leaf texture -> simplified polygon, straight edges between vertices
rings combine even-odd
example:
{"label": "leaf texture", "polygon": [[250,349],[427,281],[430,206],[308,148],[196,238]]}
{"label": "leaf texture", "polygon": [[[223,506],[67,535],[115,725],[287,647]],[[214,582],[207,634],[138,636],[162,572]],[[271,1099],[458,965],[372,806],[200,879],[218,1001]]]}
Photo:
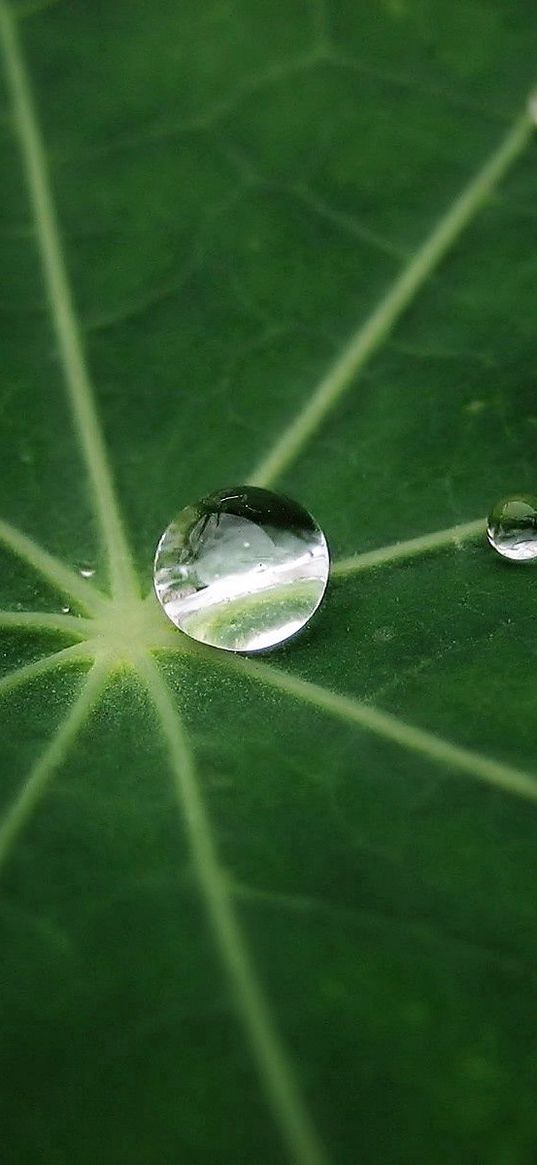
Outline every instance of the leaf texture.
{"label": "leaf texture", "polygon": [[[1,223],[3,367],[0,388],[2,610],[0,844],[2,1139],[7,1165],[176,1165],[229,1165],[356,1165],[531,1165],[535,1158],[536,816],[537,785],[533,571],[504,568],[484,546],[484,513],[498,495],[535,488],[535,141],[527,99],[535,78],[537,20],[529,5],[435,0],[326,0],[84,3],[80,0],[0,0],[3,87],[0,132],[4,209]],[[304,636],[267,658],[236,658],[187,642],[161,615],[151,591],[152,554],[161,531],[180,508],[211,490],[241,480],[283,489],[312,509],[329,538],[334,564],[328,599]]]}

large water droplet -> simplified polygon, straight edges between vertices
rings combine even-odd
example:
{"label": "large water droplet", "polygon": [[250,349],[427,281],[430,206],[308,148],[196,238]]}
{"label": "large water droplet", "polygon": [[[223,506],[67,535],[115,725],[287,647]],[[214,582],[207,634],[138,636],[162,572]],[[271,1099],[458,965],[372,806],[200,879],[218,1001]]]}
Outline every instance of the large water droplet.
{"label": "large water droplet", "polygon": [[272,491],[246,486],[217,491],[183,510],[162,535],[155,556],[154,583],[157,596],[165,612],[174,624],[194,639],[230,651],[255,652],[281,643],[304,627],[320,604],[328,582],[329,554],[324,535],[311,515],[299,504]]}
{"label": "large water droplet", "polygon": [[505,498],[496,503],[489,516],[487,526],[487,534],[490,544],[502,557],[519,562],[527,562],[537,558],[537,497],[530,495],[522,495]]}

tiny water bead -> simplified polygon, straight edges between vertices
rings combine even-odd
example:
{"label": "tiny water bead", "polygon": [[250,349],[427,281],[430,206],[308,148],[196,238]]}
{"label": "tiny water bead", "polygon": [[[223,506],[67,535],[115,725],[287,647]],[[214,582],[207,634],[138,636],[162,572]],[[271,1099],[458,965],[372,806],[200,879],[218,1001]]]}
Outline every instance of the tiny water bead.
{"label": "tiny water bead", "polygon": [[95,568],[88,565],[84,565],[79,568],[79,573],[82,578],[87,579],[94,577],[95,573]]}
{"label": "tiny water bead", "polygon": [[155,591],[164,611],[173,623],[193,639],[228,651],[255,652],[280,644],[302,629],[317,609],[325,592],[329,571],[329,553],[325,537],[315,520],[302,506],[286,497],[258,487],[240,486],[216,492],[185,508],[164,532],[157,547],[154,568]]}
{"label": "tiny water bead", "polygon": [[487,523],[487,536],[491,546],[503,557],[513,561],[526,562],[537,559],[537,496],[527,495],[518,495],[499,500],[491,511]]}

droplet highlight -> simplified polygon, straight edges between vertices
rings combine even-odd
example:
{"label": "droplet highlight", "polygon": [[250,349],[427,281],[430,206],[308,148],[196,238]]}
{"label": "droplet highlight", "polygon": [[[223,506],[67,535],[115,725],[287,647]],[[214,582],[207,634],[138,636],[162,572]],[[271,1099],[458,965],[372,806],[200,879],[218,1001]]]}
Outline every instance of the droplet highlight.
{"label": "droplet highlight", "polygon": [[499,500],[491,511],[487,523],[487,536],[490,544],[497,553],[507,559],[519,562],[527,562],[537,559],[537,496],[529,495],[518,495]]}
{"label": "droplet highlight", "polygon": [[95,576],[95,568],[85,565],[79,568],[79,573],[82,578],[89,579]]}
{"label": "droplet highlight", "polygon": [[325,537],[314,518],[299,504],[284,496],[258,487],[241,486],[216,492],[185,508],[163,533],[156,550],[154,569],[155,591],[165,613],[175,625],[193,639],[228,651],[255,652],[281,644],[303,628],[318,608],[326,589],[329,571],[329,553]]}

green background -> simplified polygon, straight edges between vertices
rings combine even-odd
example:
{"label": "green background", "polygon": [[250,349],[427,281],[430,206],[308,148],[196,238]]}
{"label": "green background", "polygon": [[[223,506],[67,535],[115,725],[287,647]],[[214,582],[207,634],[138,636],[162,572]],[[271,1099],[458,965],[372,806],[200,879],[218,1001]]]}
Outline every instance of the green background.
{"label": "green background", "polygon": [[[533,803],[385,739],[195,649],[159,656],[187,726],[224,885],[304,1107],[317,1130],[315,1146],[291,1149],[228,979],[174,787],[166,739],[138,674],[119,659],[102,699],[58,769],[0,873],[2,1158],[6,1165],[286,1165],[533,1165],[537,1158],[536,1082],[537,810]],[[46,148],[62,241],[102,429],[143,590],[150,590],[153,545],[178,509],[211,490],[247,479],[306,403],[351,336],[519,117],[536,76],[537,12],[532,2],[461,0],[63,0],[18,5],[18,26]],[[537,150],[531,142],[354,382],[275,483],[311,509],[326,532],[335,559],[477,518],[502,494],[536,487]],[[522,770],[534,769],[537,740],[536,573],[503,565],[479,540],[333,580],[326,603],[304,637],[270,657],[270,667],[380,708],[438,737]],[[0,376],[1,515],[75,570],[89,563],[101,590],[108,589],[107,565],[85,464],[74,432],[7,87],[0,106],[2,366]],[[1,805],[7,810],[69,708],[86,665],[54,670],[1,696]],[[2,605],[6,610],[60,612],[66,599],[5,548],[0,553]],[[22,628],[2,630],[1,670],[9,672],[72,640]]]}

